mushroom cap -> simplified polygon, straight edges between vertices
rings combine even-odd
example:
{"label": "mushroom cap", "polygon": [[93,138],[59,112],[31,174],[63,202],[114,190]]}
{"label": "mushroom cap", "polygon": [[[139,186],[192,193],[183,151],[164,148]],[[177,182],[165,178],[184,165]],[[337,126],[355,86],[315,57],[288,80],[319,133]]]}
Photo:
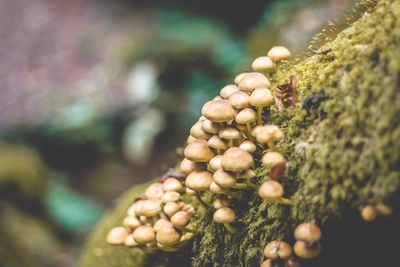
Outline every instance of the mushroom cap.
{"label": "mushroom cap", "polygon": [[239,146],[239,148],[248,152],[249,153],[254,153],[256,150],[256,145],[252,142],[248,140],[244,140]]}
{"label": "mushroom cap", "polygon": [[321,245],[318,243],[309,244],[303,241],[296,241],[293,248],[296,255],[301,258],[306,259],[310,259],[315,257],[320,253],[321,249]]}
{"label": "mushroom cap", "polygon": [[207,106],[203,115],[208,119],[214,122],[228,122],[234,120],[236,113],[234,109],[229,103],[229,101],[225,100],[212,100]]}
{"label": "mushroom cap", "polygon": [[218,155],[216,156],[210,160],[209,165],[211,169],[211,170],[215,171],[219,169],[221,166],[222,155]]}
{"label": "mushroom cap", "polygon": [[268,260],[263,261],[260,266],[261,267],[279,267],[279,265],[275,263],[270,259],[266,259]]}
{"label": "mushroom cap", "polygon": [[110,230],[107,236],[107,242],[112,245],[119,245],[124,243],[126,238],[129,236],[130,232],[128,228],[120,226],[116,227],[115,227]]}
{"label": "mushroom cap", "polygon": [[234,93],[240,90],[237,86],[238,85],[232,84],[228,84],[220,90],[220,94],[222,98],[227,99]]}
{"label": "mushroom cap", "polygon": [[213,175],[213,181],[219,185],[220,187],[229,189],[229,188],[233,187],[236,183],[236,177],[231,173],[225,171],[221,168],[220,167]]}
{"label": "mushroom cap", "polygon": [[298,262],[293,259],[290,259],[286,261],[284,267],[301,267],[300,263]]}
{"label": "mushroom cap", "polygon": [[139,216],[140,214],[141,216],[143,211],[142,206],[145,200],[140,199],[136,201],[135,201],[132,206],[134,211],[135,215]]}
{"label": "mushroom cap", "polygon": [[225,127],[219,131],[219,137],[223,139],[229,140],[238,139],[240,137],[240,133],[236,128],[232,127]]}
{"label": "mushroom cap", "polygon": [[[213,134],[217,134],[221,128],[219,124],[211,121],[207,119],[206,119],[202,121],[202,128],[205,132]],[[209,138],[208,136],[207,140]],[[205,139],[207,138],[202,138]]]}
{"label": "mushroom cap", "polygon": [[179,233],[177,232],[173,226],[163,226],[165,227],[161,227],[157,232],[156,237],[157,242],[163,245],[172,245],[178,242],[180,242],[179,241],[181,237]]}
{"label": "mushroom cap", "polygon": [[163,183],[163,190],[166,191],[184,192],[184,188],[181,181],[173,177],[168,177],[170,178],[165,179]]}
{"label": "mushroom cap", "polygon": [[251,72],[244,75],[244,76],[240,81],[238,85],[240,89],[246,92],[251,92],[255,89],[261,87],[266,87],[270,89],[271,85],[268,79],[263,74],[256,72]]}
{"label": "mushroom cap", "polygon": [[229,207],[230,203],[230,202],[227,198],[223,197],[221,197],[217,198],[213,203],[213,207],[216,209],[219,209],[223,207]]}
{"label": "mushroom cap", "polygon": [[375,207],[378,213],[385,216],[389,216],[390,215],[394,212],[392,207],[389,206],[383,203],[378,203]]}
{"label": "mushroom cap", "polygon": [[184,154],[186,158],[194,162],[207,162],[216,155],[214,153],[210,148],[206,140],[198,139],[187,145],[184,151]]}
{"label": "mushroom cap", "polygon": [[275,181],[271,180],[263,183],[260,187],[258,191],[259,196],[264,199],[277,199],[282,197],[284,193],[284,191],[282,185]]}
{"label": "mushroom cap", "polygon": [[164,193],[163,187],[162,183],[156,182],[158,183],[153,183],[147,187],[144,193],[144,196],[148,198],[156,198],[161,199],[161,198]]}
{"label": "mushroom cap", "polygon": [[285,159],[281,153],[274,151],[270,151],[266,153],[265,154],[262,159],[262,162],[265,167],[270,167],[270,168],[281,162],[284,162],[285,160]]}
{"label": "mushroom cap", "polygon": [[248,107],[250,107],[250,97],[246,92],[242,91],[237,91],[230,96],[228,100],[231,106],[237,109],[242,109]]}
{"label": "mushroom cap", "polygon": [[214,193],[219,195],[224,194],[229,191],[228,190],[228,189],[223,188],[213,181],[210,185],[210,191]]}
{"label": "mushroom cap", "polygon": [[252,135],[256,137],[258,143],[265,144],[266,144],[272,141],[278,141],[283,138],[283,133],[279,128],[278,126],[274,125],[266,125],[262,126],[258,126],[253,129],[252,134]]}
{"label": "mushroom cap", "polygon": [[221,208],[216,210],[213,215],[213,219],[218,223],[230,223],[232,222],[236,219],[236,215],[232,209],[228,207],[223,207]]}
{"label": "mushroom cap", "polygon": [[169,221],[165,219],[160,218],[162,219],[159,219],[154,223],[153,228],[156,232],[160,230],[161,228],[166,227],[173,227],[172,223]]}
{"label": "mushroom cap", "polygon": [[184,158],[181,162],[180,167],[180,171],[184,173],[185,174],[189,174],[194,171],[197,171],[206,170],[206,168],[205,164],[196,162],[194,162],[186,158]]}
{"label": "mushroom cap", "polygon": [[250,169],[249,169],[245,171],[240,173],[240,179],[250,179],[256,176],[256,174],[254,170]]}
{"label": "mushroom cap", "polygon": [[134,229],[140,226],[141,224],[141,223],[136,216],[132,215],[128,215],[128,216],[124,218],[123,223],[124,226],[131,229]]}
{"label": "mushroom cap", "polygon": [[361,215],[364,220],[367,221],[371,221],[375,220],[378,215],[378,213],[375,207],[371,205],[366,205],[368,206],[363,207],[361,211]]}
{"label": "mushroom cap", "polygon": [[197,195],[197,191],[191,189],[186,187],[185,192],[188,196],[189,195],[193,196]]}
{"label": "mushroom cap", "polygon": [[182,208],[175,202],[166,202],[163,208],[164,213],[169,217],[170,217],[180,210]]}
{"label": "mushroom cap", "polygon": [[189,135],[187,139],[187,142],[186,143],[188,144],[197,139],[197,138],[192,137],[194,136]]}
{"label": "mushroom cap", "polygon": [[204,131],[202,126],[204,121],[199,121],[195,123],[190,130],[190,135],[196,138],[197,139],[207,139],[211,137],[211,134],[210,134],[205,131]]}
{"label": "mushroom cap", "polygon": [[190,221],[191,217],[187,212],[183,211],[179,211],[173,215],[170,219],[170,220],[174,227],[180,228],[185,227]]}
{"label": "mushroom cap", "polygon": [[206,110],[213,100],[210,100],[208,101],[203,104],[201,112],[203,116],[204,116],[204,115],[206,111]]}
{"label": "mushroom cap", "polygon": [[268,52],[267,55],[272,61],[277,62],[283,60],[285,60],[291,57],[291,53],[286,47],[282,46],[274,46],[276,47],[272,47]]}
{"label": "mushroom cap", "polygon": [[269,177],[274,180],[279,180],[285,177],[285,172],[287,169],[287,165],[288,167],[286,160],[284,160],[277,163],[272,166],[269,172]]}
{"label": "mushroom cap", "polygon": [[143,202],[142,207],[142,213],[144,216],[151,217],[158,215],[162,210],[162,204],[161,200],[157,199],[147,199]]}
{"label": "mushroom cap", "polygon": [[177,202],[176,201],[180,200],[181,196],[180,193],[173,191],[169,191],[165,193],[164,194],[162,198],[162,202],[165,203],[173,201]]}
{"label": "mushroom cap", "polygon": [[133,233],[133,237],[136,242],[140,244],[145,244],[153,242],[155,239],[155,232],[153,228],[149,226],[139,226],[139,227],[135,229]]}
{"label": "mushroom cap", "polygon": [[249,101],[252,106],[258,107],[262,107],[269,106],[273,105],[275,101],[272,92],[267,88],[257,88],[251,93]]}
{"label": "mushroom cap", "polygon": [[248,72],[244,72],[239,74],[235,77],[234,82],[237,86],[241,80]]}
{"label": "mushroom cap", "polygon": [[236,172],[239,171],[243,171],[249,169],[254,163],[253,158],[248,152],[237,147],[231,147],[224,153],[221,161],[221,165],[224,170]]}
{"label": "mushroom cap", "polygon": [[270,259],[274,260],[279,258],[285,260],[286,260],[292,257],[293,253],[292,247],[287,243],[283,241],[275,240],[267,244],[264,249],[264,256]]}
{"label": "mushroom cap", "polygon": [[303,223],[299,225],[295,228],[294,235],[296,239],[303,241],[312,243],[315,242],[319,241],[321,237],[321,231],[319,227],[316,224],[307,222],[308,223]]}
{"label": "mushroom cap", "polygon": [[209,190],[211,182],[212,182],[212,175],[210,172],[206,171],[195,171],[188,175],[185,181],[185,185],[190,189],[197,191],[205,191]]}
{"label": "mushroom cap", "polygon": [[130,234],[125,240],[124,243],[125,246],[130,247],[134,247],[140,245],[134,240],[133,235]]}
{"label": "mushroom cap", "polygon": [[261,72],[270,72],[274,70],[276,65],[275,64],[269,57],[265,56],[263,56],[256,58],[252,63],[252,68],[254,71]]}
{"label": "mushroom cap", "polygon": [[257,116],[256,112],[253,109],[249,108],[245,108],[239,112],[235,118],[236,123],[241,124],[247,124],[255,122],[257,120]]}
{"label": "mushroom cap", "polygon": [[217,135],[213,135],[208,141],[208,146],[215,149],[222,150],[226,149],[227,147],[227,146],[223,140]]}

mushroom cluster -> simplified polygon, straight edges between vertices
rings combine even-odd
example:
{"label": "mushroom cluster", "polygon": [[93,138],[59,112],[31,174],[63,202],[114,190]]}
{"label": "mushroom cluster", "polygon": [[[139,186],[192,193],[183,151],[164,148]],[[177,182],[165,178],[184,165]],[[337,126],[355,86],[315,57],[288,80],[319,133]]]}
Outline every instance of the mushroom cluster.
{"label": "mushroom cluster", "polygon": [[[251,180],[256,177],[253,155],[258,146],[267,145],[269,150],[262,160],[268,163],[270,154],[275,150],[274,143],[282,139],[283,135],[282,131],[275,125],[264,125],[264,111],[274,104],[274,96],[271,90],[271,84],[265,74],[274,70],[278,61],[289,58],[291,54],[287,48],[279,46],[269,50],[268,56],[256,58],[252,65],[254,72],[241,73],[235,79],[233,84],[228,84],[220,90],[220,94],[204,104],[202,110],[202,115],[192,127],[184,151],[184,158],[180,165],[180,170],[187,175],[185,182],[187,193],[197,197],[200,202],[205,204],[200,195],[207,190],[221,197],[228,198],[232,196],[235,190],[254,188],[256,184]],[[234,211],[226,205],[220,207],[215,211],[214,220],[225,225],[230,232],[235,230],[229,225],[236,217]],[[273,171],[278,178],[284,173],[280,168]],[[287,203],[285,199],[278,197],[280,202]]]}
{"label": "mushroom cluster", "polygon": [[191,229],[189,224],[196,212],[193,206],[184,202],[181,198],[181,194],[186,190],[181,180],[173,177],[168,177],[158,182],[156,182],[147,187],[142,197],[134,201],[127,211],[127,215],[123,221],[123,226],[114,227],[109,232],[107,238],[108,243],[114,245],[124,245],[130,247],[140,246],[143,248],[158,248],[165,251],[174,251],[194,236],[195,230]]}
{"label": "mushroom cluster", "polygon": [[[291,246],[287,243],[283,241],[279,240],[274,240],[267,244],[264,249],[264,255],[267,259],[261,263],[260,267],[265,267],[280,266],[284,265],[286,267],[300,267],[300,264],[296,261],[294,259],[293,250]],[[279,264],[279,263],[283,263],[283,264]]]}
{"label": "mushroom cluster", "polygon": [[392,214],[393,212],[393,208],[383,203],[378,203],[380,204],[372,205],[368,205],[364,206],[361,210],[361,214],[362,218],[366,221],[372,221],[376,219],[379,215],[388,216]]}
{"label": "mushroom cluster", "polygon": [[307,222],[299,225],[295,228],[294,234],[296,241],[294,245],[294,251],[297,256],[304,259],[310,259],[315,257],[319,254],[321,250],[321,246],[319,242],[321,238],[321,230],[315,223]]}

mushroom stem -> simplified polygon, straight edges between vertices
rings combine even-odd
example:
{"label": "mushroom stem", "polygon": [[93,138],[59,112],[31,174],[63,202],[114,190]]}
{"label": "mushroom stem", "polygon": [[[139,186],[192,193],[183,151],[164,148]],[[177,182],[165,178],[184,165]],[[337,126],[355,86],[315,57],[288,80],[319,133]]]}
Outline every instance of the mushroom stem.
{"label": "mushroom stem", "polygon": [[293,204],[291,200],[286,198],[278,198],[276,199],[272,199],[275,201],[281,204],[286,205],[291,205]]}
{"label": "mushroom stem", "polygon": [[267,143],[270,151],[276,151],[276,149],[275,145],[273,141]]}
{"label": "mushroom stem", "polygon": [[194,229],[190,227],[186,226],[188,227],[185,227],[182,229],[186,232],[192,233],[196,233],[197,232],[196,229]]}
{"label": "mushroom stem", "polygon": [[245,183],[237,183],[231,188],[238,189],[243,189],[248,188],[248,185]]}
{"label": "mushroom stem", "polygon": [[237,229],[232,226],[228,223],[224,223],[225,228],[231,233],[233,234],[237,232]]}
{"label": "mushroom stem", "polygon": [[262,125],[263,123],[262,117],[263,113],[263,108],[262,106],[258,106],[257,109],[257,125]]}
{"label": "mushroom stem", "polygon": [[204,201],[201,197],[199,191],[198,194],[195,195],[195,197],[201,205],[205,208],[209,208],[209,207]]}
{"label": "mushroom stem", "polygon": [[229,147],[233,147],[234,146],[233,143],[233,139],[229,139],[228,144]]}

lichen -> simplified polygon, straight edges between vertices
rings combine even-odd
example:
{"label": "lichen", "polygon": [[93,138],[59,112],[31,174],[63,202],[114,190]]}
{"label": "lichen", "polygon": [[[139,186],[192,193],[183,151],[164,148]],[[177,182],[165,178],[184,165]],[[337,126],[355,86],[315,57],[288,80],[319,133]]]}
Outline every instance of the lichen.
{"label": "lichen", "polygon": [[[129,198],[133,199],[135,189],[124,196],[122,201],[112,213],[107,215],[92,236],[80,266],[177,266],[181,259],[191,260],[191,266],[256,266],[262,261],[262,248],[271,240],[282,239],[293,243],[293,228],[303,221],[314,220],[323,227],[322,254],[315,260],[304,262],[304,266],[391,266],[399,250],[396,244],[400,234],[395,226],[400,220],[398,215],[369,224],[361,220],[358,209],[366,204],[385,202],[398,210],[400,174],[400,119],[398,115],[400,111],[400,1],[383,0],[370,7],[364,15],[339,34],[336,39],[323,45],[321,49],[332,49],[327,55],[316,55],[282,66],[280,71],[273,77],[274,84],[287,84],[290,74],[295,74],[298,80],[297,87],[300,101],[295,108],[268,112],[267,121],[280,126],[286,136],[277,146],[290,163],[290,174],[284,182],[287,197],[292,199],[293,205],[289,207],[263,200],[253,191],[242,192],[232,205],[240,219],[237,226],[239,230],[237,234],[230,234],[220,225],[212,221],[211,211],[206,212],[199,223],[199,232],[193,243],[177,253],[169,254],[161,253],[146,255],[153,260],[144,263],[145,254],[134,249],[106,246],[104,241],[107,230],[121,220]],[[266,178],[266,172],[259,164],[257,172],[259,185]],[[310,104],[300,102],[316,95],[324,95]],[[101,244],[101,256],[94,256],[95,243]],[[206,195],[206,199],[211,200],[212,195]]]}

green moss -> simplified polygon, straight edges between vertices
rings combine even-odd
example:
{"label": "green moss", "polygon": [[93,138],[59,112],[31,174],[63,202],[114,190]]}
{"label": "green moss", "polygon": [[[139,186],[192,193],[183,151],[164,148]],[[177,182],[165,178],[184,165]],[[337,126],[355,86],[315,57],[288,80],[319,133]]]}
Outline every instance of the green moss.
{"label": "green moss", "polygon": [[[192,266],[256,266],[262,261],[262,247],[272,239],[282,239],[293,242],[292,231],[296,225],[306,220],[315,220],[323,228],[322,255],[315,260],[306,262],[305,266],[393,266],[392,262],[399,251],[396,243],[400,236],[394,225],[400,223],[399,215],[368,224],[360,219],[358,208],[369,203],[387,202],[398,210],[400,171],[400,115],[400,93],[399,89],[400,55],[400,1],[381,0],[367,13],[338,35],[336,39],[323,45],[321,49],[333,49],[326,55],[316,55],[282,66],[280,72],[273,77],[274,85],[287,83],[289,74],[295,74],[298,79],[298,90],[301,101],[318,98],[322,101],[308,102],[305,108],[300,102],[295,108],[281,111],[271,110],[267,122],[279,125],[285,133],[285,139],[277,145],[291,163],[290,175],[283,183],[288,197],[292,199],[293,207],[283,206],[270,201],[262,201],[254,191],[242,192],[233,205],[240,219],[236,226],[240,229],[237,234],[231,235],[220,225],[212,222],[211,210],[207,212],[199,223],[199,233],[192,245],[192,249],[179,252],[180,257],[193,257]],[[119,261],[121,265],[99,265],[104,266],[142,266],[124,254],[125,248],[107,248],[107,256]],[[168,254],[158,258],[163,266],[174,266],[168,263],[179,254]],[[123,205],[119,205],[114,213],[105,218],[110,222],[122,219],[118,212]],[[93,234],[104,241],[106,231],[103,224]],[[266,170],[258,169],[259,183],[266,178]],[[91,259],[86,251],[85,257],[88,263]],[[95,266],[99,264],[87,264],[82,266]]]}

